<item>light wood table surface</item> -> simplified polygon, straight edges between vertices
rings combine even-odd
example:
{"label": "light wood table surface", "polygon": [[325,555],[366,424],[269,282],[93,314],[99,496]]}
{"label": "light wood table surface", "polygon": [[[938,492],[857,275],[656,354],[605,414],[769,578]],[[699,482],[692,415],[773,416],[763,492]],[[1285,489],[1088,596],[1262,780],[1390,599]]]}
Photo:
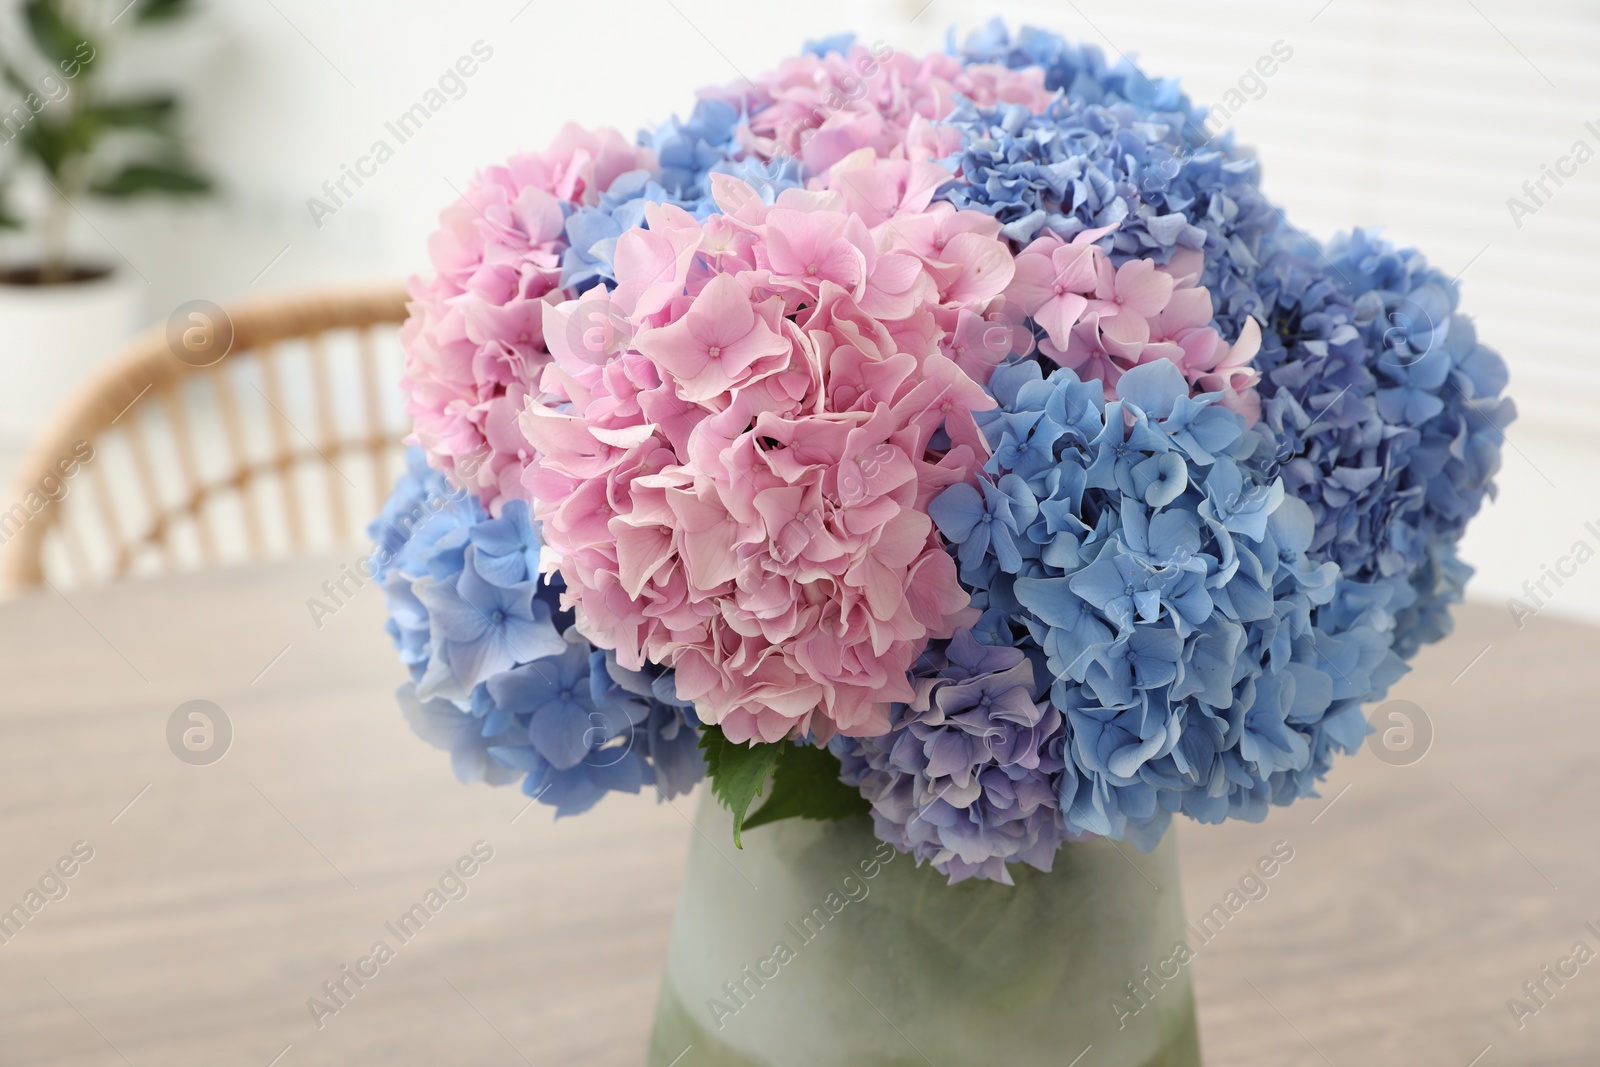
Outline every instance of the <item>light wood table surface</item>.
{"label": "light wood table surface", "polygon": [[[633,1067],[641,1062],[695,801],[616,796],[587,815],[557,823],[514,790],[458,786],[445,755],[410,736],[391,695],[403,676],[382,631],[380,593],[368,586],[318,630],[304,604],[344,561],[322,558],[0,604],[0,910],[18,902],[79,841],[94,854],[0,951],[0,1065],[183,1067],[353,1065]],[[1180,826],[1187,912],[1200,918],[1280,840],[1295,858],[1197,954],[1195,973],[1205,1051],[1212,1067],[1496,1067],[1600,1064],[1600,958],[1581,969],[1517,1030],[1506,1002],[1584,941],[1600,952],[1600,880],[1598,631],[1542,617],[1516,632],[1503,608],[1468,606],[1452,639],[1426,651],[1394,694],[1424,708],[1437,735],[1420,763],[1391,767],[1367,752],[1340,764],[1322,794],[1257,825]],[[306,1001],[364,955],[392,922],[480,840],[494,850],[467,886],[319,1029]],[[167,720],[177,705],[205,698],[225,709],[235,736],[220,762],[191,767],[168,750]]]}

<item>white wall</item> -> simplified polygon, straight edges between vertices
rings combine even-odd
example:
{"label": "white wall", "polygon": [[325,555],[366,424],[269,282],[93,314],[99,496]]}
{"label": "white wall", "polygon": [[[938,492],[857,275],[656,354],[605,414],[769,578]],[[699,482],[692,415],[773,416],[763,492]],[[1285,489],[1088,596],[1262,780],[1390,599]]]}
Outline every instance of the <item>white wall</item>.
{"label": "white wall", "polygon": [[[225,183],[225,198],[197,212],[148,207],[120,216],[89,210],[105,237],[152,279],[147,312],[154,321],[181,301],[355,278],[399,277],[422,267],[434,216],[479,166],[545,141],[566,120],[634,129],[691,106],[695,87],[766,69],[805,39],[848,28],[912,51],[936,48],[948,24],[970,26],[996,12],[1137,54],[1152,74],[1181,74],[1195,98],[1214,102],[1277,40],[1295,54],[1233,121],[1243,141],[1260,147],[1267,189],[1313,235],[1375,223],[1462,277],[1483,338],[1506,353],[1523,416],[1511,432],[1501,498],[1470,534],[1467,555],[1480,569],[1476,595],[1503,598],[1568,550],[1600,512],[1594,467],[1600,456],[1600,373],[1588,353],[1600,282],[1600,160],[1590,163],[1517,226],[1506,201],[1581,138],[1600,148],[1600,2],[1581,0],[1520,4],[1504,0],[1182,0],[962,3],[915,0],[809,0],[612,0],[604,4],[394,1],[381,6],[322,0],[213,0],[203,19],[180,31],[169,59],[134,62],[136,75],[175,79],[192,87],[193,116],[205,159]],[[306,203],[480,39],[494,53],[452,102],[319,229],[312,223]],[[1550,608],[1600,616],[1600,566],[1578,570]]]}

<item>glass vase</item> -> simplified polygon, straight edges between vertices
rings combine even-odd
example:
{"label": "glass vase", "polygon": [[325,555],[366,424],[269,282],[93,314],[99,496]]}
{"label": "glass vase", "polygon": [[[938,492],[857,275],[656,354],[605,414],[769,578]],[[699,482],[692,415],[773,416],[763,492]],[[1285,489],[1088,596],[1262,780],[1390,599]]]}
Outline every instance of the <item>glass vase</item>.
{"label": "glass vase", "polygon": [[1199,1067],[1200,1058],[1173,834],[1147,856],[1124,844],[1094,840],[1062,846],[1049,875],[1014,864],[1015,886],[973,880],[950,886],[945,876],[878,841],[866,816],[833,823],[791,819],[744,832],[742,851],[732,844],[731,816],[702,788],[647,1060],[649,1067],[1070,1067]]}

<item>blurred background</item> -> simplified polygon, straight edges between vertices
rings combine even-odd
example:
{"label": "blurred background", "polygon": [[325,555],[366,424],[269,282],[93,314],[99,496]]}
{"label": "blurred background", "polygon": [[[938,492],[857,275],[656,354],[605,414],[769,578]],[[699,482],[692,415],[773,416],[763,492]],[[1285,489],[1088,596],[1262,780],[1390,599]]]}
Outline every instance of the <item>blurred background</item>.
{"label": "blurred background", "polygon": [[[1600,150],[1600,3],[1590,0],[1521,4],[1500,0],[1256,0],[974,4],[940,0],[827,0],[799,5],[706,0],[645,0],[592,9],[525,0],[434,5],[401,0],[376,19],[356,6],[289,0],[205,0],[176,6],[153,0],[74,0],[63,5],[97,30],[94,96],[133,105],[121,124],[140,130],[139,104],[170,98],[179,151],[138,147],[120,197],[96,195],[86,180],[72,196],[18,153],[21,138],[0,145],[0,164],[12,177],[8,204],[29,228],[0,232],[0,264],[30,264],[38,258],[41,225],[55,219],[76,263],[113,270],[107,282],[71,287],[0,285],[0,470],[7,472],[64,387],[127,333],[164,320],[186,300],[218,301],[336,283],[397,281],[426,267],[426,240],[438,213],[479,167],[546,142],[564,121],[634,130],[690,108],[696,87],[768,68],[804,40],[843,28],[914,51],[927,50],[997,14],[1015,24],[1034,21],[1137,58],[1151,75],[1179,75],[1196,101],[1233,104],[1228,122],[1264,159],[1264,189],[1305,232],[1324,238],[1350,225],[1379,226],[1398,243],[1418,246],[1461,282],[1484,339],[1506,355],[1521,416],[1511,433],[1500,502],[1472,528],[1464,556],[1480,569],[1473,593],[1503,600],[1566,551],[1600,509],[1588,472],[1600,454],[1600,370],[1586,354],[1589,299],[1600,286],[1600,167],[1573,153],[1578,141]],[[476,45],[486,59],[403,144],[387,130]],[[34,79],[23,3],[5,3],[0,38],[26,82]],[[113,127],[91,161],[98,182],[124,177],[133,137]],[[1600,616],[1600,574],[1578,573],[1549,608]],[[331,192],[380,139],[395,147],[373,176]],[[91,88],[61,77],[60,100],[40,91],[52,111],[77,106]],[[1293,56],[1265,79],[1252,66],[1279,41]],[[8,77],[7,113],[23,101],[22,85]],[[108,290],[74,303],[71,288]],[[205,194],[175,197],[192,178]],[[146,156],[171,170],[141,173]]]}

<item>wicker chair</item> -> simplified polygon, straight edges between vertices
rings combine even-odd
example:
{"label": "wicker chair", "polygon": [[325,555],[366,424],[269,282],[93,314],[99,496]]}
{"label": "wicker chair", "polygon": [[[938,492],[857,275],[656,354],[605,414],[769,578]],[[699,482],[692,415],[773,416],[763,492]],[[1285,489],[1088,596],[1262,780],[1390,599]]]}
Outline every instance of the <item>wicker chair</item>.
{"label": "wicker chair", "polygon": [[178,358],[163,328],[140,339],[79,390],[35,441],[21,465],[12,499],[0,503],[0,573],[7,591],[92,585],[128,576],[203,568],[358,544],[368,518],[377,512],[397,469],[407,422],[397,388],[400,358],[396,325],[405,318],[405,291],[395,288],[279,298],[229,308],[233,341],[221,361],[200,368]]}

